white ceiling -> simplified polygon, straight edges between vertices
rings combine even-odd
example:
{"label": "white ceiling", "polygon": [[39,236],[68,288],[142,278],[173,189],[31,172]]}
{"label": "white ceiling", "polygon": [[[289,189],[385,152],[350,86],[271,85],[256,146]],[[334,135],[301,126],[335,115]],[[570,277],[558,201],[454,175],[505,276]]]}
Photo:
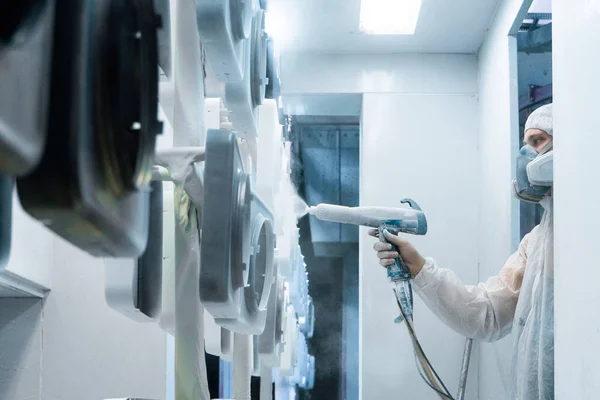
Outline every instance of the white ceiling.
{"label": "white ceiling", "polygon": [[367,54],[386,53],[476,53],[494,16],[499,0],[423,0],[421,12],[415,34],[411,36],[395,35],[391,36],[363,35],[359,31],[360,0],[269,0],[267,29],[274,37],[278,47],[282,51],[329,53],[363,53]]}

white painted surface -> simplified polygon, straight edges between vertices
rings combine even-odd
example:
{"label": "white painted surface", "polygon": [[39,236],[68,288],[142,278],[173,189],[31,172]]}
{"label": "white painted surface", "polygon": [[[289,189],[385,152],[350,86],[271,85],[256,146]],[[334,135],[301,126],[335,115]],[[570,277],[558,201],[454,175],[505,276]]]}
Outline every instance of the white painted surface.
{"label": "white painted surface", "polygon": [[59,400],[68,400],[136,397],[154,399],[162,399],[165,393],[166,377],[165,356],[166,352],[165,335],[155,324],[138,324],[109,308],[104,299],[104,270],[101,259],[93,257],[56,237],[53,253],[47,262],[52,265],[53,288],[46,299],[0,299],[0,398],[18,400],[46,399]]}
{"label": "white painted surface", "polygon": [[[474,163],[477,158],[477,98],[473,95],[450,96],[446,95],[365,94],[363,104],[361,158],[361,205],[399,206],[402,198],[411,197],[421,205],[428,217],[429,231],[426,237],[409,237],[424,255],[435,257],[440,266],[453,269],[466,283],[477,283],[477,231],[478,175]],[[415,367],[412,347],[404,325],[397,325],[392,322],[399,313],[384,270],[379,266],[372,248],[374,241],[363,229],[360,240],[361,391],[362,399],[439,399],[421,380]],[[425,307],[420,300],[416,300],[415,322],[419,337],[429,358],[449,388],[454,392],[457,386],[464,338],[450,330]],[[477,391],[477,360],[474,356],[466,398],[474,398]]]}
{"label": "white painted surface", "polygon": [[41,362],[42,336],[42,299],[4,298],[0,300],[0,398],[14,400],[36,400],[41,399],[40,375],[42,368]]}
{"label": "white painted surface", "polygon": [[466,55],[432,54],[399,54],[368,56],[363,55],[290,53],[282,55],[281,64],[282,95],[299,94],[374,93],[388,93],[392,92],[438,94],[471,94],[477,92],[477,60],[475,56]]}
{"label": "white painted surface", "polygon": [[493,16],[499,0],[456,0],[452,1],[440,0],[423,0],[415,35],[363,35],[359,31],[360,0],[288,0],[284,1],[270,1],[269,8],[267,30],[274,35],[276,43],[284,50],[325,53],[386,54],[391,53],[456,53],[475,54],[481,44],[486,30]]}
{"label": "white painted surface", "polygon": [[[492,26],[479,53],[479,181],[480,211],[478,235],[479,280],[484,281],[498,273],[511,253],[516,250],[519,240],[519,224],[518,203],[512,194],[511,182],[515,169],[515,158],[519,148],[518,121],[518,91],[516,39],[508,34],[515,32],[532,0],[505,0],[500,7]],[[479,398],[489,400],[504,400],[508,398],[507,390],[512,340],[510,336],[497,343],[490,344],[480,343]]]}
{"label": "white painted surface", "polygon": [[554,81],[555,171],[555,390],[557,400],[576,399],[596,399],[600,390],[600,365],[598,354],[600,347],[600,321],[593,310],[600,301],[600,293],[597,283],[600,278],[598,266],[598,229],[600,225],[599,196],[600,192],[596,183],[600,181],[600,169],[597,164],[600,139],[597,128],[600,124],[597,95],[600,88],[598,76],[599,53],[595,51],[600,45],[600,27],[597,23],[600,13],[600,1],[567,2],[555,0],[553,30]]}
{"label": "white painted surface", "polygon": [[43,226],[40,222],[28,215],[22,208],[15,189],[13,193],[12,230],[11,249],[8,263],[4,269],[0,271],[0,284],[8,289],[0,289],[0,293],[6,293],[6,296],[14,297],[18,296],[23,297],[42,297],[45,290],[49,289],[51,285],[51,277],[53,250],[55,238],[54,234]]}
{"label": "white painted surface", "polygon": [[166,382],[166,334],[155,324],[142,324],[132,321],[109,308],[104,299],[104,271],[102,259],[93,257],[60,239],[56,241],[53,275],[53,288],[45,302],[43,312],[43,350],[41,356],[42,373],[39,381],[42,389],[42,399],[64,400],[95,399],[134,397],[153,399],[163,399]]}

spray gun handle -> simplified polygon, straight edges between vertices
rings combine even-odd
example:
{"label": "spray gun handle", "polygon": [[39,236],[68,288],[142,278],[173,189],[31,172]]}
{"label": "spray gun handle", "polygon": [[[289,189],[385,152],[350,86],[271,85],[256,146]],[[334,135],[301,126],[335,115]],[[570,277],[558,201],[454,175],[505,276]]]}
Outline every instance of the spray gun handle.
{"label": "spray gun handle", "polygon": [[399,250],[396,246],[388,241],[385,237],[384,232],[386,230],[383,226],[379,226],[379,240],[384,243],[389,243],[392,247],[392,251],[398,253],[398,257],[395,259],[395,263],[387,268],[388,277],[391,281],[395,282],[400,281],[409,281],[412,277],[410,270],[407,265],[403,259]]}

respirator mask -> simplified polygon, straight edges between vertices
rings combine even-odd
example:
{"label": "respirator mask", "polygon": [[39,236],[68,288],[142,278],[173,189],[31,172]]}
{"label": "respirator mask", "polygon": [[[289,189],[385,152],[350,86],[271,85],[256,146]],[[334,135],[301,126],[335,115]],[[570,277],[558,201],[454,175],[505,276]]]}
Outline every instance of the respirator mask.
{"label": "respirator mask", "polygon": [[516,197],[525,202],[537,203],[541,201],[551,189],[553,184],[553,151],[549,150],[554,146],[552,140],[538,153],[533,147],[526,145],[521,148],[520,153],[517,158],[517,164],[516,177],[513,181],[513,189]]}

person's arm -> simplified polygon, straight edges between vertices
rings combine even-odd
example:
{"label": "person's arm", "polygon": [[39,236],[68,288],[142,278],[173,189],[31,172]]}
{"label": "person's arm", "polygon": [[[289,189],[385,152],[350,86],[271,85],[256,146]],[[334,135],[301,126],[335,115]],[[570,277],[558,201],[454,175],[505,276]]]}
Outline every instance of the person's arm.
{"label": "person's arm", "polygon": [[[436,262],[432,258],[425,259],[424,264],[414,262],[409,266],[413,272],[415,291],[428,307],[448,326],[457,332],[467,337],[485,341],[493,341],[498,340],[510,333],[511,328],[527,259],[526,251],[530,233],[522,241],[517,252],[509,258],[499,274],[476,286],[471,286],[463,284],[453,271],[437,267]],[[406,251],[410,257],[414,253],[419,254],[406,240],[398,237],[388,237],[389,241],[394,241],[403,256]],[[385,257],[385,252],[379,251],[380,263],[385,266],[390,261]],[[383,245],[376,245],[376,250]]]}

